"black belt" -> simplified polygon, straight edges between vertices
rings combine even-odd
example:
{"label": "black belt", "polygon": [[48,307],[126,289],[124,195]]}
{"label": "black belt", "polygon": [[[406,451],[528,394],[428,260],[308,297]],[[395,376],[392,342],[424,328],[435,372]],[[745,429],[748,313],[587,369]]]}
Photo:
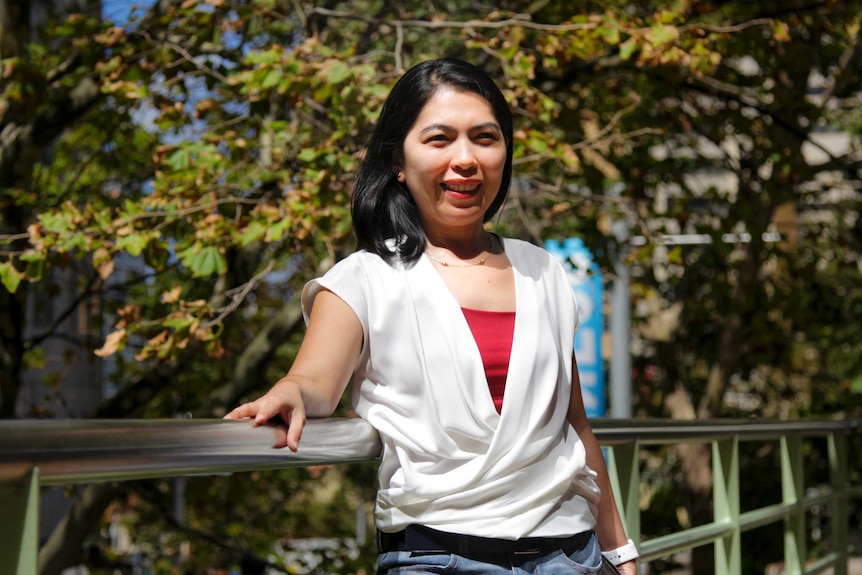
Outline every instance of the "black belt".
{"label": "black belt", "polygon": [[568,537],[558,538],[533,537],[514,540],[481,537],[444,532],[417,525],[410,525],[404,530],[394,533],[377,531],[378,551],[383,553],[397,550],[423,552],[438,551],[470,557],[494,555],[524,555],[546,553],[551,551],[562,550],[569,554],[581,549],[588,544],[594,532],[589,531]]}

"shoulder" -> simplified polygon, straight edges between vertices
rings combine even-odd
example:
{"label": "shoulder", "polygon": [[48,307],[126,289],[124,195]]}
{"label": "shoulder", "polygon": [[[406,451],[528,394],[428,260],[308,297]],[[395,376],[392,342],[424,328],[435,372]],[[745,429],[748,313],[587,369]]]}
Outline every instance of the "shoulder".
{"label": "shoulder", "polygon": [[397,258],[393,258],[393,263],[389,262],[379,255],[369,251],[363,250],[359,250],[340,260],[325,273],[323,277],[334,275],[362,271],[370,273],[384,273],[391,272],[400,266]]}
{"label": "shoulder", "polygon": [[514,267],[525,272],[536,272],[545,273],[552,270],[555,273],[562,271],[561,262],[555,257],[542,247],[536,245],[527,241],[515,238],[503,238],[506,253]]}
{"label": "shoulder", "polygon": [[349,304],[362,320],[362,312],[376,293],[381,291],[381,287],[391,282],[395,268],[378,255],[361,249],[340,260],[320,277],[308,281],[302,290],[301,301],[304,314],[308,317],[316,295],[323,289],[330,291]]}
{"label": "shoulder", "polygon": [[550,255],[545,249],[527,241],[517,238],[502,237],[502,240],[507,253],[515,252],[519,254],[531,255],[535,256]]}
{"label": "shoulder", "polygon": [[507,255],[517,273],[545,286],[549,293],[556,293],[567,299],[572,295],[571,283],[566,264],[559,258],[544,248],[523,240],[506,238],[504,242]]}

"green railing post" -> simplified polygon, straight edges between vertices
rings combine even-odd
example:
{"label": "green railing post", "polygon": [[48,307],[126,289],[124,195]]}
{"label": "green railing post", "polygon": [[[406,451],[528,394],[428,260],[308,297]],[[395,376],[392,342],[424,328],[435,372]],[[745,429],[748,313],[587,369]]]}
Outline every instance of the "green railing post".
{"label": "green railing post", "polygon": [[4,575],[33,575],[37,574],[39,501],[39,477],[38,468],[34,467],[19,477],[0,481],[0,557],[2,561],[0,572]]}
{"label": "green railing post", "polygon": [[784,518],[785,530],[784,536],[785,544],[785,575],[803,575],[807,556],[806,546],[805,509],[803,503],[805,499],[802,448],[802,438],[797,435],[786,435],[781,437],[781,464],[783,503],[794,509]]}
{"label": "green railing post", "polygon": [[742,575],[741,550],[739,460],[739,437],[735,436],[730,439],[713,442],[713,482],[714,522],[732,525],[731,533],[715,541],[715,571],[717,575]]}
{"label": "green railing post", "polygon": [[840,559],[834,568],[834,575],[847,575],[848,571],[849,537],[849,519],[848,482],[847,461],[848,457],[847,436],[842,432],[832,433],[828,437],[828,452],[829,458],[831,487],[834,494],[838,495],[831,506],[831,524],[834,549]]}
{"label": "green railing post", "polygon": [[640,540],[640,478],[639,455],[640,447],[638,441],[635,441],[609,447],[608,463],[609,473],[613,489],[615,494],[619,512],[626,527],[627,535],[636,542]]}

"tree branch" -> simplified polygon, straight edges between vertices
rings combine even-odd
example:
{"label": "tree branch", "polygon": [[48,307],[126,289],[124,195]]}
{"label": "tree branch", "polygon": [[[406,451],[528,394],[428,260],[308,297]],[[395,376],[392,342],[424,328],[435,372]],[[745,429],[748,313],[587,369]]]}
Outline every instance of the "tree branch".
{"label": "tree branch", "polygon": [[92,289],[98,274],[90,274],[86,287],[74,298],[58,316],[54,318],[50,325],[40,334],[25,340],[25,347],[28,349],[39,345],[45,340],[50,338],[54,335],[61,324],[76,311],[82,302],[93,294]]}
{"label": "tree branch", "polygon": [[860,39],[862,39],[862,29],[860,29],[855,36],[852,44],[843,52],[838,61],[838,65],[832,72],[826,81],[826,87],[821,97],[820,109],[825,110],[827,105],[837,88],[839,81],[844,74],[851,62],[855,60],[854,56],[860,51]]}
{"label": "tree branch", "polygon": [[529,17],[524,15],[498,21],[470,20],[462,22],[456,21],[397,20],[385,20],[353,13],[316,7],[309,12],[318,15],[328,17],[360,21],[378,25],[384,24],[394,26],[415,27],[433,29],[451,28],[458,29],[475,29],[479,28],[498,29],[515,26],[542,31],[562,32],[583,30],[596,28],[599,24],[595,23],[562,24],[557,25],[532,22]]}

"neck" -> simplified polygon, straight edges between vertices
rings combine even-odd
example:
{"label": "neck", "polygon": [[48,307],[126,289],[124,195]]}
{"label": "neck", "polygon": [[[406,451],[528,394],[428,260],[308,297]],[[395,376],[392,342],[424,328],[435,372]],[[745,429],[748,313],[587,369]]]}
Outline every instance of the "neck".
{"label": "neck", "polygon": [[495,252],[495,243],[492,235],[483,231],[482,235],[462,239],[462,241],[454,241],[442,242],[438,239],[436,245],[431,239],[427,241],[425,251],[427,256],[437,264],[445,268],[472,268],[476,266],[483,266]]}
{"label": "neck", "polygon": [[433,252],[446,251],[459,258],[465,259],[469,259],[481,254],[492,250],[494,246],[491,234],[482,229],[477,233],[452,236],[437,235],[431,236],[426,236],[426,249]]}

